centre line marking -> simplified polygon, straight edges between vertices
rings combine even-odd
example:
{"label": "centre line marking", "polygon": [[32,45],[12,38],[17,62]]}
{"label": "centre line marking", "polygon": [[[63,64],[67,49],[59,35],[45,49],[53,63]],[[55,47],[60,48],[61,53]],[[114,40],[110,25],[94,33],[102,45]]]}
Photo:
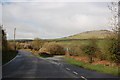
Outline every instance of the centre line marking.
{"label": "centre line marking", "polygon": [[77,75],[78,73],[74,71],[72,72]]}
{"label": "centre line marking", "polygon": [[88,80],[83,76],[80,77],[83,78],[84,80]]}
{"label": "centre line marking", "polygon": [[65,69],[69,70],[71,69],[67,68]]}

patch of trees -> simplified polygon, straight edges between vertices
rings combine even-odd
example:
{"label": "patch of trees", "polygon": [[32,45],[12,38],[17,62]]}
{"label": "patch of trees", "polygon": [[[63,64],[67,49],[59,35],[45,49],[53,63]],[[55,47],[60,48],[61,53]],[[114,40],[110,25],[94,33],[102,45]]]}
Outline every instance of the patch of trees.
{"label": "patch of trees", "polygon": [[2,64],[5,64],[6,63],[17,55],[17,51],[12,48],[11,47],[8,42],[7,39],[5,30],[4,30],[2,25],[0,25],[0,30],[1,34],[0,32],[1,39],[1,43],[0,48],[2,48]]}
{"label": "patch of trees", "polygon": [[81,49],[82,49],[83,53],[89,57],[89,63],[92,63],[93,62],[93,58],[96,52],[99,50],[96,42],[97,42],[96,39],[91,39],[91,40],[88,45],[84,45]]}

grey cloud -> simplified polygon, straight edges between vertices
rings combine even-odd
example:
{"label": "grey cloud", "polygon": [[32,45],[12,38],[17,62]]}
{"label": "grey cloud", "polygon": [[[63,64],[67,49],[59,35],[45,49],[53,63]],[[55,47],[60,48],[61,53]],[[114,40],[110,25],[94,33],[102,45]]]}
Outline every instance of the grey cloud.
{"label": "grey cloud", "polygon": [[[17,38],[31,38],[37,37],[44,38],[56,38],[66,36],[73,34],[79,33],[84,31],[98,29],[109,29],[108,25],[107,25],[109,20],[110,14],[110,13],[107,7],[106,3],[67,3],[68,2],[60,3],[44,3],[38,3],[34,2],[30,3],[25,3],[23,2],[17,3],[13,2],[15,3],[5,4],[3,6],[3,23],[8,32],[9,36],[9,39],[12,38],[12,34],[11,29],[13,29],[13,27],[16,27],[18,32],[17,33]],[[28,34],[26,35],[23,34]],[[23,35],[23,37],[21,36]]]}
{"label": "grey cloud", "polygon": [[29,2],[27,1],[32,2],[109,2],[120,1],[118,0],[3,0],[3,2]]}

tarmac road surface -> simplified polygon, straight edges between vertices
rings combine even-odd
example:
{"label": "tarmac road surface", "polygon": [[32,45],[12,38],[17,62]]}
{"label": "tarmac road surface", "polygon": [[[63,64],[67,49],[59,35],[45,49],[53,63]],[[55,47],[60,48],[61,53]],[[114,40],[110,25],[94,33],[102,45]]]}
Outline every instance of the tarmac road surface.
{"label": "tarmac road surface", "polygon": [[98,79],[103,80],[118,80],[120,79],[120,76],[119,79],[118,78],[118,76],[114,76],[109,74],[106,74],[102,73],[89,70],[85,69],[75,66],[72,65],[63,61],[60,57],[61,56],[46,58],[39,58],[35,56],[31,53],[25,51],[19,50],[19,52],[17,56],[11,61],[3,66],[2,69],[2,75],[3,79],[6,78],[63,78],[61,79],[68,78],[76,78],[76,79],[78,78],[82,80],[90,80],[88,79],[94,80],[92,79],[100,80]]}

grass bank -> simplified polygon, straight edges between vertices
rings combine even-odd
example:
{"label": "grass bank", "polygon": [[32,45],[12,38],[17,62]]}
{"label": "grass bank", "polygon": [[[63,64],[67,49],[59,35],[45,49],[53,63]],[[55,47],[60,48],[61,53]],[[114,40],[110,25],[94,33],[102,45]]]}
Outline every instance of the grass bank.
{"label": "grass bank", "polygon": [[10,50],[6,51],[2,51],[2,65],[3,65],[10,61],[11,60],[17,55],[18,51]]}
{"label": "grass bank", "polygon": [[84,63],[86,62],[79,61],[73,58],[69,58],[65,57],[65,61],[73,65],[81,67],[87,69],[96,71],[100,72],[107,73],[115,75],[119,76],[118,75],[118,67],[111,67],[105,66],[101,64],[93,65],[88,64],[90,63]]}

